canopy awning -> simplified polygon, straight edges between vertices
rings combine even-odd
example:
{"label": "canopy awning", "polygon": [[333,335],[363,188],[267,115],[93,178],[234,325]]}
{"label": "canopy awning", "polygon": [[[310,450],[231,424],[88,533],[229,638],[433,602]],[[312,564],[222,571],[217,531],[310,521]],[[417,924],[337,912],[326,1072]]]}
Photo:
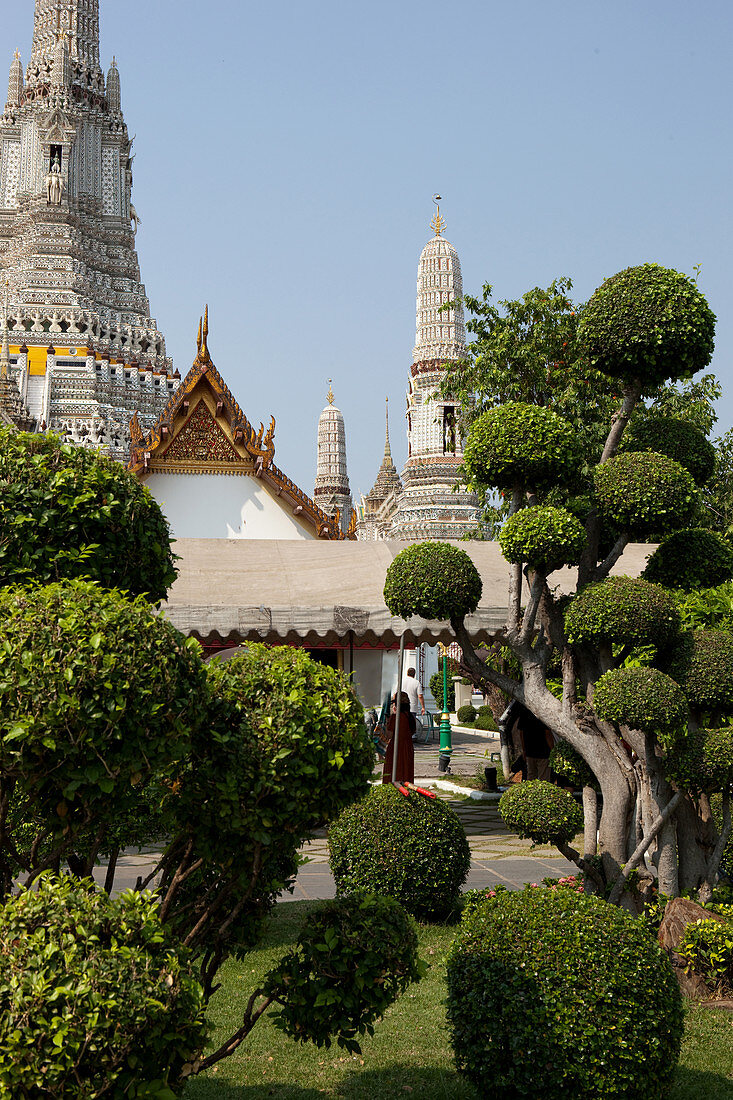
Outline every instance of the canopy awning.
{"label": "canopy awning", "polygon": [[[350,541],[212,539],[180,539],[173,546],[179,557],[179,575],[162,610],[178,629],[207,643],[262,641],[272,644],[331,645],[352,637],[356,644],[392,646],[404,633],[408,645],[454,641],[450,623],[413,618],[408,621],[392,616],[384,603],[383,590],[387,567],[407,543],[395,541],[354,542]],[[477,611],[466,619],[467,628],[475,643],[488,643],[505,622],[509,569],[497,542],[456,542],[470,555],[483,580],[483,594]],[[630,544],[613,572],[637,577],[653,547],[645,544]],[[562,591],[573,591],[575,570],[562,569],[550,576],[551,585]]]}

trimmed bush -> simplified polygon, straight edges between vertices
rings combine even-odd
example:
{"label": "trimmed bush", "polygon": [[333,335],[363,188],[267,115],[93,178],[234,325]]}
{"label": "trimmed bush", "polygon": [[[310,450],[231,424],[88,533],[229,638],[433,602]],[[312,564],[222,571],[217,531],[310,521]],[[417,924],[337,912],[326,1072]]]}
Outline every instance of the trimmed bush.
{"label": "trimmed bush", "polygon": [[718,533],[703,529],[687,529],[674,532],[666,537],[651,556],[642,575],[647,580],[672,588],[681,589],[688,592],[700,588],[714,588],[730,580],[733,576],[733,550],[728,542]]}
{"label": "trimmed bush", "polygon": [[355,890],[365,890],[394,898],[419,920],[444,919],[455,909],[461,887],[467,876],[470,864],[470,851],[463,827],[455,813],[444,803],[411,791],[406,799],[391,783],[374,787],[363,800],[348,807],[331,827],[329,833],[330,866],[336,882],[337,896],[344,896]]}
{"label": "trimmed bush", "polygon": [[510,402],[484,412],[471,426],[464,450],[464,464],[471,484],[476,487],[510,490],[516,487],[536,487],[554,483],[574,474],[579,462],[575,430],[570,423],[547,408],[518,402]]}
{"label": "trimmed bush", "polygon": [[390,898],[355,892],[346,897],[322,903],[310,917],[295,946],[265,978],[265,993],[276,997],[282,1007],[274,1016],[274,1024],[298,1042],[312,1041],[317,1047],[329,1047],[334,1036],[339,1046],[351,1052],[361,1053],[357,1036],[374,1032],[373,1024],[383,1015],[385,1010],[411,983],[420,979],[422,973],[418,958],[418,938],[415,923],[398,903]]}
{"label": "trimmed bush", "polygon": [[108,588],[118,587],[135,595],[146,594],[154,601],[163,600],[176,575],[167,520],[147,488],[118,462],[100,456],[86,448],[62,444],[55,436],[13,432],[0,426],[0,482],[2,486],[2,509],[0,513],[0,585],[52,582],[87,577]]}
{"label": "trimmed bush", "polygon": [[678,785],[694,792],[714,793],[723,791],[733,780],[733,727],[721,727],[713,729],[688,730],[675,746],[665,753],[665,774]]}
{"label": "trimmed bush", "polygon": [[493,712],[490,706],[486,704],[482,704],[478,709],[478,717],[489,717],[493,718]]}
{"label": "trimmed bush", "polygon": [[733,635],[726,630],[699,629],[683,635],[673,652],[667,670],[679,684],[691,705],[705,710],[720,709],[727,711],[733,709]]}
{"label": "trimmed bush", "polygon": [[530,839],[536,844],[567,845],[583,828],[583,811],[569,792],[543,780],[532,780],[512,785],[504,792],[499,802],[499,812],[508,828],[521,837]]}
{"label": "trimmed bush", "polygon": [[678,684],[664,673],[654,668],[642,667],[623,667],[606,672],[595,684],[593,706],[596,714],[601,720],[623,725],[655,735],[663,745],[672,745],[685,727],[688,716],[687,700]]}
{"label": "trimmed bush", "polygon": [[730,996],[733,989],[733,920],[729,919],[722,921],[710,919],[691,922],[685,927],[677,951],[686,964],[704,979],[711,993],[720,996]]}
{"label": "trimmed bush", "polygon": [[578,752],[567,741],[559,740],[550,752],[549,762],[552,771],[572,784],[576,790],[586,786],[598,787],[597,781],[590,767]]}
{"label": "trimmed bush", "polygon": [[688,421],[675,418],[655,415],[641,416],[637,415],[628,426],[622,438],[621,449],[625,451],[650,451],[666,455],[687,469],[698,486],[703,484],[711,477],[715,467],[716,453],[713,446],[701,431]]}
{"label": "trimmed bush", "polygon": [[565,613],[565,627],[568,639],[574,645],[598,645],[615,643],[634,646],[654,645],[661,649],[669,645],[679,633],[679,614],[674,598],[661,587],[645,580],[626,577],[610,577],[600,582],[586,586],[570,603]]}
{"label": "trimmed bush", "polygon": [[630,1100],[660,1100],[667,1095],[679,1055],[683,1026],[682,998],[669,959],[641,923],[617,907],[562,885],[554,889],[528,888],[520,892],[499,892],[468,909],[447,960],[448,1018],[457,1067],[483,1095],[502,1097],[540,1097],[544,1100],[597,1100],[602,1097]]}
{"label": "trimmed bush", "polygon": [[479,714],[475,721],[474,726],[475,729],[485,731],[494,731],[498,729],[496,722],[492,714],[484,715]]}
{"label": "trimmed bush", "polygon": [[698,494],[692,477],[681,465],[668,457],[650,452],[625,452],[617,455],[594,469],[594,488],[597,501],[604,519],[617,528],[629,532],[637,539],[683,527],[692,517],[698,504]]}
{"label": "trimmed bush", "polygon": [[156,770],[187,754],[192,731],[205,718],[207,705],[206,676],[198,643],[185,637],[140,597],[131,602],[118,592],[83,581],[68,581],[43,587],[0,589],[0,771],[4,779],[16,781],[51,827],[58,830],[83,821],[87,813],[99,815],[98,822],[120,815],[123,801]]}
{"label": "trimmed bush", "polygon": [[194,1062],[207,1037],[202,989],[191,973],[188,952],[170,938],[157,913],[159,901],[145,894],[127,892],[114,900],[88,882],[42,875],[34,888],[8,900],[0,910],[0,952],[4,961],[0,975],[0,1094],[9,1097],[61,1096],[86,1100],[110,1096],[180,1096],[176,1083],[184,1064]]}
{"label": "trimmed bush", "polygon": [[462,617],[474,611],[478,605],[482,591],[481,578],[469,555],[463,550],[446,543],[425,542],[411,545],[399,553],[387,570],[384,588],[384,600],[392,614],[407,619],[416,614],[428,620],[448,620],[452,617]]}
{"label": "trimmed bush", "polygon": [[715,317],[693,280],[682,274],[655,264],[645,264],[623,270],[605,281],[594,293],[584,308],[579,325],[579,340],[586,350],[591,366],[606,374],[627,380],[640,379],[646,389],[657,386],[666,381],[691,377],[709,363],[714,349]]}
{"label": "trimmed bush", "polygon": [[474,723],[477,717],[477,713],[475,709],[471,704],[467,704],[458,709],[456,716],[459,723],[465,725]]}
{"label": "trimmed bush", "polygon": [[503,554],[507,561],[515,563],[527,563],[531,568],[546,574],[565,565],[578,564],[586,539],[584,527],[577,518],[565,509],[548,506],[534,506],[521,509],[508,519],[501,530],[499,540]]}
{"label": "trimmed bush", "polygon": [[[443,684],[443,674],[441,670],[432,675],[429,682],[430,690],[438,708],[442,712],[444,699]],[[455,686],[450,667],[447,685],[448,691],[448,710],[452,713],[455,709]]]}

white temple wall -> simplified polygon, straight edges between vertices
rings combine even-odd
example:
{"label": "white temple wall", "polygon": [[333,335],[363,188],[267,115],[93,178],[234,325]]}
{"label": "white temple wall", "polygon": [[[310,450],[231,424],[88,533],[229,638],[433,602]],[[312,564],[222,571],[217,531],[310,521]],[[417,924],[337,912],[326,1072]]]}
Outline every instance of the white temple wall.
{"label": "white temple wall", "polygon": [[203,474],[199,475],[153,473],[143,481],[161,506],[169,522],[173,538],[300,539],[314,539],[314,534],[293,515],[290,505],[273,495],[260,479],[248,476]]}

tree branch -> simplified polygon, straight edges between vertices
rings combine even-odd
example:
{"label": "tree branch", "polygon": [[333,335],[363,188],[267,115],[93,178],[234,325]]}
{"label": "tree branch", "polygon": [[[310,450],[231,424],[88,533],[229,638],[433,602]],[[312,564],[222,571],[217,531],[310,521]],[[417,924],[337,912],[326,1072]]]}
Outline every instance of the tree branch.
{"label": "tree branch", "polygon": [[631,873],[640,862],[657,836],[675,812],[682,797],[682,791],[678,790],[655,821],[646,837],[640,842],[623,868],[613,887],[609,899],[609,904],[617,904],[620,898],[627,881]]}
{"label": "tree branch", "polygon": [[629,541],[629,534],[622,534],[617,540],[612,549],[604,560],[597,568],[594,575],[594,579],[600,580],[605,578],[621,556]]}
{"label": "tree branch", "polygon": [[723,791],[722,804],[723,821],[720,834],[714,850],[708,862],[705,880],[700,888],[699,895],[700,904],[704,904],[710,900],[713,890],[722,858],[731,835],[732,828],[731,811],[731,797],[730,786]]}
{"label": "tree branch", "polygon": [[589,861],[582,856],[578,851],[568,844],[563,842],[561,843],[556,842],[556,846],[566,859],[576,864],[583,873],[593,881],[602,896],[605,889],[605,883],[597,868]]}
{"label": "tree branch", "polygon": [[[224,1058],[230,1056],[246,1038],[260,1017],[277,998],[273,996],[265,997],[263,989],[258,989],[253,992],[248,1002],[244,1015],[244,1024],[214,1052],[193,1067],[192,1073],[197,1074],[206,1070]],[[264,997],[262,1004],[254,1011],[254,1005],[260,996]]]}

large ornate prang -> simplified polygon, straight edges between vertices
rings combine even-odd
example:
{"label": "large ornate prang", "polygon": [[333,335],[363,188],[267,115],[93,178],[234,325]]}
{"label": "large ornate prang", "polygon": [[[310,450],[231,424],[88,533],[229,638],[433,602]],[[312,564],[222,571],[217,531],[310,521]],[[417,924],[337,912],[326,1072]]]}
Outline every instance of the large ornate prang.
{"label": "large ornate prang", "polygon": [[128,468],[143,480],[152,474],[164,473],[185,475],[206,474],[237,475],[261,479],[281,502],[289,505],[293,515],[319,538],[332,539],[354,538],[353,523],[343,532],[338,518],[328,514],[274,464],[275,444],[275,418],[271,417],[267,431],[262,423],[257,431],[240,407],[212,360],[208,346],[209,324],[208,306],[199,322],[196,357],[189,372],[172,395],[153,427],[144,432],[138,416],[132,416],[129,427],[131,446]]}
{"label": "large ornate prang", "polygon": [[97,447],[118,458],[126,457],[129,443],[126,428],[110,430],[110,425],[126,425],[136,412],[143,428],[150,428],[177,384],[163,338],[152,317],[140,273],[134,237],[140,221],[131,202],[133,147],[122,113],[119,69],[114,59],[105,82],[99,55],[99,0],[35,0],[33,46],[25,76],[18,51],[11,62],[6,107],[0,119],[0,274],[10,285],[9,338],[10,376],[33,423],[64,433],[69,441]]}
{"label": "large ornate prang", "polygon": [[[465,491],[455,491],[462,461],[462,441],[457,429],[457,410],[454,402],[442,396],[437,397],[448,364],[462,360],[466,354],[465,326],[461,301],[463,293],[460,262],[456,249],[442,236],[445,226],[439,207],[431,225],[436,234],[424,248],[419,261],[417,287],[416,338],[407,396],[408,458],[402,474],[402,488],[389,530],[389,537],[406,540],[459,539],[477,528],[479,523],[478,499]],[[433,200],[438,204],[441,196],[435,195]]]}

